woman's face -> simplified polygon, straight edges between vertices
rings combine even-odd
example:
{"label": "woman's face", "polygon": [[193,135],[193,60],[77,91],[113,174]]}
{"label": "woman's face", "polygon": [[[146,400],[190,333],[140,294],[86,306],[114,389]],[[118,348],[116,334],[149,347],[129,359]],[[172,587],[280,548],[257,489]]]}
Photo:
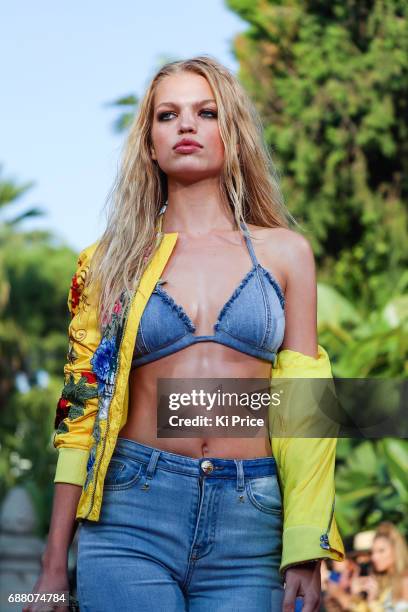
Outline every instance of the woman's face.
{"label": "woman's face", "polygon": [[[217,116],[217,105],[212,91],[207,80],[203,77],[190,71],[177,74],[165,77],[157,86],[154,98],[154,110],[152,128],[152,156],[166,175],[181,181],[194,181],[213,176],[218,176],[222,170],[224,159],[224,146],[220,135]],[[183,139],[191,139],[200,145],[187,149],[175,148],[178,142]]]}
{"label": "woman's face", "polygon": [[392,546],[388,539],[383,537],[379,537],[374,540],[372,547],[371,559],[375,569],[378,572],[385,572],[390,570],[393,568],[395,560],[394,557],[394,551]]}

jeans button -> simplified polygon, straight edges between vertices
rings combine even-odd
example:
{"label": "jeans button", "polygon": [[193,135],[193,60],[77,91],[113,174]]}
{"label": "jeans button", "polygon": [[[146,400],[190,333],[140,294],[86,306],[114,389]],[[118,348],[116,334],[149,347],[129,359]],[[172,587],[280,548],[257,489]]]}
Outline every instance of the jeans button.
{"label": "jeans button", "polygon": [[211,473],[212,472],[214,468],[213,463],[209,460],[205,460],[201,462],[201,467],[203,471],[207,474]]}

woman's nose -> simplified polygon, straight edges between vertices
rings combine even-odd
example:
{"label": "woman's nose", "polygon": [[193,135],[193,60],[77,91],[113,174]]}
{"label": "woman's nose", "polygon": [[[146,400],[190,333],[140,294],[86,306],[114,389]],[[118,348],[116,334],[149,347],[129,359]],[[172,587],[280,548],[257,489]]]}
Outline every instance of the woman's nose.
{"label": "woman's nose", "polygon": [[183,113],[185,114],[180,114],[179,123],[179,131],[180,133],[188,131],[195,131],[196,129],[196,122],[194,118],[192,117],[190,113]]}

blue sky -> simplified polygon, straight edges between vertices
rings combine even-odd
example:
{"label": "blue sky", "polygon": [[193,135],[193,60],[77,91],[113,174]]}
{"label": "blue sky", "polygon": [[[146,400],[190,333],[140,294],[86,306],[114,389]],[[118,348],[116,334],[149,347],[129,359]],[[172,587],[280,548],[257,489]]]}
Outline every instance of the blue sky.
{"label": "blue sky", "polygon": [[46,211],[46,216],[24,223],[24,228],[49,228],[63,242],[78,251],[96,240],[104,229],[105,217],[102,208],[115,177],[124,135],[115,135],[112,125],[119,112],[107,105],[120,96],[131,94],[142,95],[163,56],[175,59],[206,53],[213,55],[235,73],[239,67],[231,48],[234,36],[247,28],[247,24],[225,7],[224,0],[207,0],[203,3],[180,0],[143,2],[94,0],[59,3],[48,0],[34,2],[5,2],[2,6],[2,35],[0,39],[0,53],[3,60],[0,106],[0,160],[3,178],[13,179],[20,183],[35,182],[31,188],[12,209],[13,215],[35,204]]}

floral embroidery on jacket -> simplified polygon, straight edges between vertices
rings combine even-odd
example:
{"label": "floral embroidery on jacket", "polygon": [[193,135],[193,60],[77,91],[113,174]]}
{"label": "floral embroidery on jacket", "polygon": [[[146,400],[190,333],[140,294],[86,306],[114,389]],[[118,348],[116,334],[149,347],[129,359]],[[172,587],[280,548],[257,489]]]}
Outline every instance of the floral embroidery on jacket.
{"label": "floral embroidery on jacket", "polygon": [[90,382],[95,384],[96,380],[93,373],[81,372],[81,377],[76,383],[71,372],[69,378],[62,391],[62,398],[66,399],[84,407],[86,400],[97,397],[97,389],[89,384]]}
{"label": "floral embroidery on jacket", "polygon": [[74,364],[75,362],[78,358],[78,356],[76,352],[72,343],[69,344],[69,349],[67,355],[67,360],[70,364]]}
{"label": "floral embroidery on jacket", "polygon": [[81,287],[79,283],[78,282],[76,274],[75,273],[72,277],[70,297],[71,305],[71,312],[76,312],[78,308],[80,299]]}
{"label": "floral embroidery on jacket", "polygon": [[[54,428],[57,429],[57,428],[61,431],[60,427],[63,421],[68,415],[70,405],[69,401],[61,397],[58,402],[57,407],[54,425]],[[64,431],[68,430],[64,422],[64,427],[62,428]]]}
{"label": "floral embroidery on jacket", "polygon": [[85,403],[88,399],[97,397],[98,393],[96,387],[96,376],[91,372],[81,372],[81,377],[76,384],[72,372],[63,388],[61,397],[58,402],[54,426],[58,428],[58,432],[64,432],[68,431],[66,424],[61,422],[66,418],[73,419],[84,414]]}
{"label": "floral embroidery on jacket", "polygon": [[96,375],[98,391],[98,411],[95,418],[94,425],[92,433],[93,443],[89,454],[87,466],[87,476],[84,485],[85,491],[93,478],[97,447],[101,439],[100,425],[100,421],[108,419],[111,402],[114,392],[115,383],[119,362],[119,351],[130,302],[127,295],[126,291],[124,290],[115,304],[110,317],[103,329],[102,338],[90,362],[94,373]]}
{"label": "floral embroidery on jacket", "polygon": [[107,339],[108,338],[103,338],[92,358],[90,361],[93,371],[96,375],[98,380],[98,391],[102,394],[104,393],[105,387],[109,382],[116,367],[116,361],[117,355],[115,341],[113,338]]}
{"label": "floral embroidery on jacket", "polygon": [[80,268],[80,272],[75,272],[72,277],[68,298],[68,304],[71,314],[72,319],[78,312],[80,303],[83,303],[84,309],[86,311],[86,298],[83,292],[84,287],[89,266],[82,267],[83,261],[79,257],[78,261],[78,265]]}

